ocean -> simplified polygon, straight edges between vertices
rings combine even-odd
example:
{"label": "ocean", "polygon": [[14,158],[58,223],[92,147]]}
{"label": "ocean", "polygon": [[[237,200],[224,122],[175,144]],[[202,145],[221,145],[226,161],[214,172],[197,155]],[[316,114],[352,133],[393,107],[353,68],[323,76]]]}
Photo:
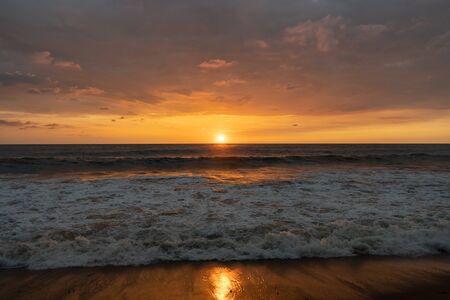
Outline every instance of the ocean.
{"label": "ocean", "polygon": [[308,257],[333,257],[371,255],[417,256],[450,252],[450,145],[224,145],[0,145],[0,268],[26,267],[32,270],[72,266],[133,265],[149,264],[162,261],[292,259]]}

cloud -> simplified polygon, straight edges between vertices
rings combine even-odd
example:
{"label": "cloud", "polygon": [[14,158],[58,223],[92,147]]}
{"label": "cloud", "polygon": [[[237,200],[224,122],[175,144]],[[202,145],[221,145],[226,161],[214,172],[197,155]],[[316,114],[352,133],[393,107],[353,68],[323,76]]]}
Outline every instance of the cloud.
{"label": "cloud", "polygon": [[39,64],[43,65],[52,64],[54,60],[54,59],[49,51],[41,51],[43,52],[38,52],[34,54],[33,53],[32,59],[35,64]]}
{"label": "cloud", "polygon": [[28,121],[8,120],[0,119],[0,127],[16,127],[22,130],[31,129],[47,129],[51,130],[55,129],[72,128],[74,127],[72,126],[55,123],[44,124],[40,124],[35,122]]}
{"label": "cloud", "polygon": [[107,94],[110,97],[114,97],[112,98],[128,101],[134,101],[132,102],[138,101],[143,103],[152,104],[159,102],[163,100],[163,98],[159,96],[144,92],[140,93],[133,92],[129,92],[123,93],[125,92],[117,93],[112,92]]}
{"label": "cloud", "polygon": [[41,126],[41,128],[44,128],[52,130],[57,129],[68,128],[72,128],[72,126],[66,125],[55,123],[49,123],[51,124],[46,124]]}
{"label": "cloud", "polygon": [[[276,1],[215,1],[193,0],[187,5],[185,0],[161,1],[65,1],[56,6],[51,0],[28,1],[26,6],[22,1],[0,0],[0,27],[9,29],[0,31],[0,111],[65,114],[106,114],[98,107],[109,107],[111,113],[123,114],[128,108],[137,111],[151,110],[170,115],[173,110],[170,104],[176,99],[178,107],[189,113],[215,112],[224,107],[231,108],[226,112],[264,114],[278,113],[323,114],[353,110],[378,110],[402,107],[449,107],[449,77],[450,21],[447,16],[450,2],[443,0],[414,0],[406,6],[402,1],[385,0],[371,1],[300,1],[296,0]],[[209,102],[195,96],[198,90],[204,92],[220,89],[220,95],[213,95]],[[249,106],[233,106],[241,93],[252,97]],[[239,78],[249,80],[247,86],[231,80]],[[77,63],[84,72],[60,70],[78,70]],[[4,74],[18,70],[22,72]]]}
{"label": "cloud", "polygon": [[13,121],[0,119],[0,126],[11,127],[18,127],[27,125],[31,125],[36,124],[31,122]]}
{"label": "cloud", "polygon": [[251,40],[247,42],[246,43],[247,46],[263,49],[266,49],[270,47],[268,43],[266,41],[257,39],[258,40]]}
{"label": "cloud", "polygon": [[7,86],[11,86],[19,84],[37,84],[41,82],[41,79],[39,78],[34,74],[29,73],[25,73],[18,71],[14,72],[10,72],[0,73],[0,85]]}
{"label": "cloud", "polygon": [[292,90],[299,89],[305,86],[302,86],[304,85],[292,83],[288,83],[283,86],[285,90],[289,91]]}
{"label": "cloud", "polygon": [[434,37],[429,41],[428,46],[429,49],[443,50],[447,50],[450,49],[450,31],[448,31],[444,33]]}
{"label": "cloud", "polygon": [[70,69],[77,70],[81,70],[81,66],[78,64],[74,62],[66,60],[62,60],[58,59],[54,61],[54,65],[58,67]]}
{"label": "cloud", "polygon": [[26,91],[30,94],[61,94],[62,92],[60,88],[58,87],[42,87],[40,88],[31,88]]}
{"label": "cloud", "polygon": [[214,83],[215,86],[224,87],[239,84],[243,84],[247,83],[247,81],[238,79],[229,79],[227,80],[222,80],[214,82]]}
{"label": "cloud", "polygon": [[85,95],[90,96],[97,96],[102,95],[106,92],[104,90],[94,87],[90,86],[86,87],[81,87],[73,86],[75,87],[71,87],[68,89],[68,93],[77,96]]}
{"label": "cloud", "polygon": [[335,17],[329,15],[319,20],[315,21],[310,20],[298,24],[292,27],[288,27],[285,31],[285,40],[290,43],[294,43],[303,46],[311,46],[315,47],[322,52],[327,52],[332,50],[338,46],[339,42],[339,37],[344,31],[346,27],[346,23],[342,17]]}
{"label": "cloud", "polygon": [[338,46],[352,40],[366,41],[373,40],[389,29],[385,24],[370,24],[354,25],[349,21],[340,16],[331,16],[329,15],[321,19],[314,21],[309,20],[298,24],[292,27],[288,27],[285,31],[284,41],[306,47],[313,47],[322,52],[328,52],[338,48]]}
{"label": "cloud", "polygon": [[40,52],[37,52],[32,55],[32,59],[35,64],[42,65],[52,65],[57,67],[75,70],[81,70],[81,66],[80,65],[76,63],[71,61],[53,57],[50,51],[44,51]]}
{"label": "cloud", "polygon": [[42,124],[44,125],[39,124],[35,125],[31,124],[32,125],[26,125],[19,128],[20,130],[39,129],[47,129],[52,130],[57,129],[68,128],[72,128],[72,126],[65,125],[61,125],[56,123],[52,123],[48,124]]}
{"label": "cloud", "polygon": [[31,94],[51,94],[55,95],[64,94],[75,96],[99,96],[104,94],[106,92],[103,90],[95,87],[89,86],[85,87],[73,86],[63,87],[65,86],[54,86],[50,87],[31,88],[26,91]]}
{"label": "cloud", "polygon": [[225,60],[221,59],[210,59],[212,60],[205,61],[199,64],[199,67],[203,69],[220,69],[230,67],[236,63],[234,62],[229,62]]}
{"label": "cloud", "polygon": [[359,39],[364,40],[371,40],[377,37],[388,30],[388,26],[381,24],[366,24],[364,25],[360,25],[356,26],[357,36]]}
{"label": "cloud", "polygon": [[139,93],[137,91],[125,92],[113,90],[107,90],[97,87],[91,86],[75,85],[65,82],[49,80],[46,86],[33,87],[26,90],[27,93],[38,96],[52,95],[56,96],[60,95],[65,96],[70,96],[76,98],[86,96],[106,100],[104,99],[112,100],[136,102],[137,101],[145,103],[155,103],[160,101],[164,98],[145,92]]}
{"label": "cloud", "polygon": [[192,90],[188,89],[181,88],[179,89],[173,89],[165,91],[164,92],[170,93],[177,94],[185,96],[190,96],[193,92]]}
{"label": "cloud", "polygon": [[410,60],[399,60],[401,61],[397,61],[389,63],[384,64],[383,67],[388,68],[396,69],[400,69],[409,67],[413,65],[413,62]]}
{"label": "cloud", "polygon": [[266,41],[262,40],[255,40],[254,45],[255,43],[255,46],[262,49],[266,49],[269,48],[269,44]]}

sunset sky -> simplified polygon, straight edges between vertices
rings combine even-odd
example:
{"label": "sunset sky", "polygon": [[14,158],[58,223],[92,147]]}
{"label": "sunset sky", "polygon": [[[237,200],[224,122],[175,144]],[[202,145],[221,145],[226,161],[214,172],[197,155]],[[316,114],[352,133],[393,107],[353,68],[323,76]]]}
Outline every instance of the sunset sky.
{"label": "sunset sky", "polygon": [[149,1],[139,0],[43,1],[1,0],[0,5],[0,143],[213,143],[218,135],[225,135],[229,143],[271,143],[450,142],[450,0],[380,0],[374,1],[352,0],[265,0],[243,1],[181,0]]}

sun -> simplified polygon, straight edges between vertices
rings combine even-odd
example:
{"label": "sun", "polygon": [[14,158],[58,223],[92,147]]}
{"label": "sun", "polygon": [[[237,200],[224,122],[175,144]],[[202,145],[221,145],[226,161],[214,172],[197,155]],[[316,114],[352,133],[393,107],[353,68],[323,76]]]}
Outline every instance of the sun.
{"label": "sun", "polygon": [[218,134],[217,136],[216,134],[215,141],[215,142],[219,144],[223,144],[226,143],[227,139],[225,135],[223,134]]}

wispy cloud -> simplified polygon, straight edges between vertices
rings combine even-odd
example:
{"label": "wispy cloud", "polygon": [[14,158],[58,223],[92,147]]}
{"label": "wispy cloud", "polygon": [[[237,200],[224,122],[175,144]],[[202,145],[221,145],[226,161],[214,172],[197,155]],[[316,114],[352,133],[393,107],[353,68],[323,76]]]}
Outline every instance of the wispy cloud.
{"label": "wispy cloud", "polygon": [[449,31],[434,37],[429,41],[428,46],[429,49],[434,49],[442,51],[442,50],[446,50],[450,49],[450,29]]}
{"label": "wispy cloud", "polygon": [[35,122],[28,121],[12,120],[8,120],[0,119],[0,127],[14,127],[18,128],[22,130],[31,129],[47,129],[51,130],[55,129],[72,128],[73,126],[55,123],[42,124]]}
{"label": "wispy cloud", "polygon": [[356,25],[341,16],[333,16],[329,15],[321,19],[313,21],[311,20],[299,23],[295,26],[289,27],[285,30],[285,35],[284,39],[286,42],[296,44],[305,47],[312,47],[321,52],[328,52],[338,48],[338,46],[353,40],[358,40],[362,42],[375,39],[376,38],[389,29],[385,24],[366,24]]}
{"label": "wispy cloud", "polygon": [[339,43],[339,35],[345,30],[346,26],[345,20],[339,16],[330,16],[330,15],[316,21],[307,20],[309,21],[300,23],[292,27],[287,27],[285,39],[288,42],[297,44],[301,46],[313,46],[322,52],[327,52],[333,50]]}
{"label": "wispy cloud", "polygon": [[384,64],[383,67],[388,68],[396,69],[400,69],[409,67],[413,65],[413,63],[411,60],[407,59],[405,60],[396,61]]}
{"label": "wispy cloud", "polygon": [[244,84],[248,82],[246,80],[236,79],[229,79],[227,80],[221,80],[214,82],[214,83],[215,86],[224,87],[239,84]]}
{"label": "wispy cloud", "polygon": [[33,125],[36,124],[28,121],[26,122],[12,120],[8,120],[0,119],[0,126],[9,127],[17,127],[29,125]]}
{"label": "wispy cloud", "polygon": [[73,86],[66,87],[62,86],[56,86],[52,87],[31,88],[26,91],[31,94],[52,94],[56,95],[61,94],[66,94],[74,96],[97,96],[102,95],[106,92],[103,90],[95,87],[89,86],[85,87]]}
{"label": "wispy cloud", "polygon": [[228,61],[227,61],[223,59],[210,59],[212,60],[205,61],[199,64],[199,67],[203,69],[220,69],[230,67],[234,65],[235,63],[236,62]]}
{"label": "wispy cloud", "polygon": [[264,40],[256,39],[255,41],[254,39],[246,42],[246,46],[248,46],[262,49],[266,49],[270,47],[269,43]]}
{"label": "wispy cloud", "polygon": [[72,61],[53,57],[50,51],[43,51],[41,52],[37,52],[32,55],[32,59],[35,64],[44,65],[52,65],[57,67],[75,70],[81,70],[81,66],[79,64]]}

